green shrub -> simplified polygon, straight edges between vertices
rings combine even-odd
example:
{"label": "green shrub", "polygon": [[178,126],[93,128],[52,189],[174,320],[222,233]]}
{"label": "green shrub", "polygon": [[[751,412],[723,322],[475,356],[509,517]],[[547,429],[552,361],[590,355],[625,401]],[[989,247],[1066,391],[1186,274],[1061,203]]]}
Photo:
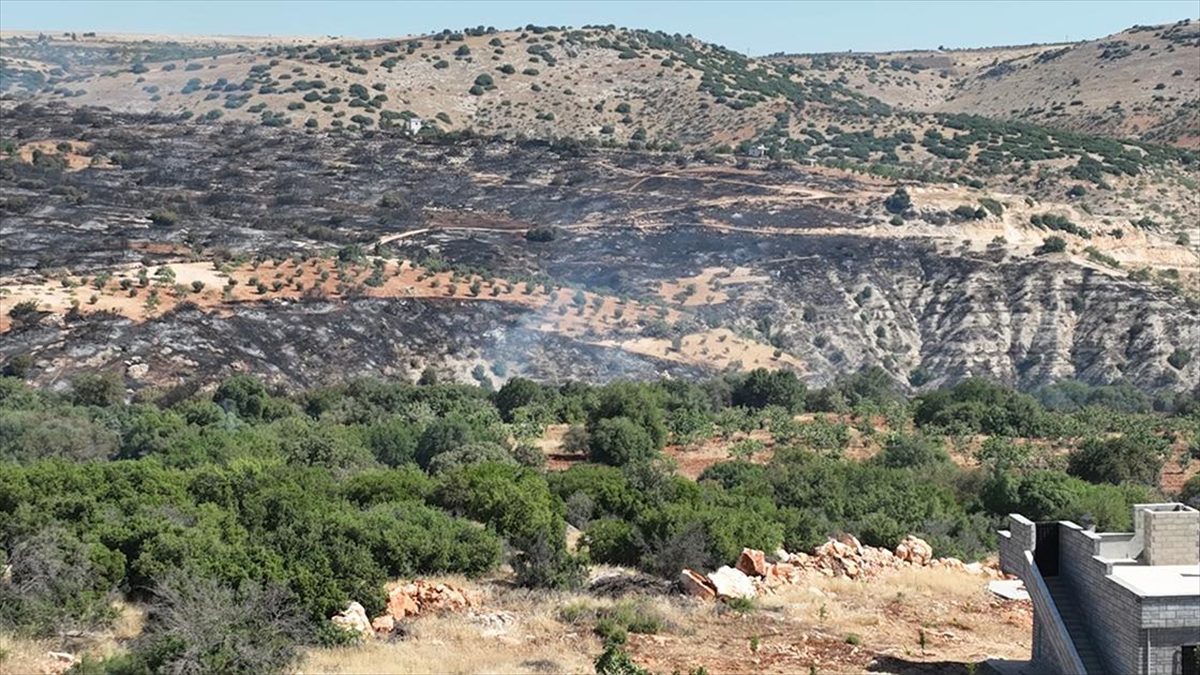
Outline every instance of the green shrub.
{"label": "green shrub", "polygon": [[656,451],[655,444],[645,429],[626,417],[602,418],[589,433],[589,461],[616,466],[620,466],[633,462],[649,459]]}
{"label": "green shrub", "polygon": [[936,465],[949,463],[950,458],[943,447],[940,439],[898,432],[892,434],[887,441],[883,450],[876,459],[882,466],[901,469],[921,469]]}
{"label": "green shrub", "polygon": [[1167,440],[1147,433],[1134,432],[1113,438],[1090,438],[1068,456],[1068,473],[1092,482],[1105,482],[1114,484],[1137,483],[1148,485],[1156,485],[1166,456]]}
{"label": "green shrub", "polygon": [[1189,350],[1182,347],[1177,347],[1168,357],[1167,361],[1171,366],[1177,370],[1181,370],[1187,366],[1192,361],[1192,354]]}
{"label": "green shrub", "polygon": [[803,409],[806,389],[793,372],[784,370],[772,371],[760,368],[752,371],[734,385],[732,393],[732,401],[734,405],[755,408],[764,408],[770,406],[780,406],[791,412]]}
{"label": "green shrub", "polygon": [[908,193],[904,188],[897,188],[884,202],[884,206],[887,211],[894,214],[899,214],[911,208],[912,203],[911,198]]}
{"label": "green shrub", "polygon": [[123,401],[125,393],[123,383],[119,377],[113,374],[86,374],[78,377],[72,384],[72,390],[71,394],[73,402],[78,405],[107,407],[117,405]]}
{"label": "green shrub", "polygon": [[157,226],[164,227],[174,226],[178,221],[178,216],[175,212],[168,209],[157,209],[151,212],[150,217],[152,223]]}
{"label": "green shrub", "polygon": [[604,650],[594,663],[596,675],[651,675],[649,671],[636,664],[629,655],[620,646],[619,642],[611,642],[606,645]]}
{"label": "green shrub", "polygon": [[635,527],[626,521],[610,518],[606,518],[590,522],[584,535],[583,542],[587,547],[591,560],[600,563],[629,566],[637,566],[641,556],[641,547]]}

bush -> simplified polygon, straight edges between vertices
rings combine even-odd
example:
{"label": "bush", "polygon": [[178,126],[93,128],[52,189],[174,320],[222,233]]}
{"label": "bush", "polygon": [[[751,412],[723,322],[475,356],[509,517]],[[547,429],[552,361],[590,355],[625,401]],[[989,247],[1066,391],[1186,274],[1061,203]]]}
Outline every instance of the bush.
{"label": "bush", "polygon": [[1094,483],[1105,482],[1114,484],[1133,483],[1156,485],[1165,460],[1167,440],[1145,433],[1128,433],[1119,437],[1103,439],[1095,438],[1088,439],[1068,457],[1068,473]]}
{"label": "bush", "polygon": [[537,226],[526,231],[525,236],[526,240],[534,242],[539,242],[543,243],[552,241],[557,238],[558,232],[557,228],[550,226]]}
{"label": "bush", "polygon": [[390,467],[395,467],[416,462],[418,441],[419,434],[416,427],[400,416],[393,416],[376,421],[366,428],[365,435],[366,445],[378,462]]}
{"label": "bush", "polygon": [[586,546],[591,560],[598,563],[629,566],[637,566],[641,556],[641,546],[637,531],[632,524],[622,520],[607,518],[592,522],[585,531],[583,542]]}
{"label": "bush", "polygon": [[553,498],[544,478],[535,471],[512,464],[482,463],[459,467],[445,473],[440,479],[433,500],[448,510],[466,514],[470,518],[484,522],[519,548],[534,541],[544,533],[551,542],[561,538],[565,528],[561,502]]}
{"label": "bush", "polygon": [[238,590],[214,580],[179,573],[166,577],[156,588],[147,631],[137,639],[129,656],[120,658],[107,669],[119,672],[281,672],[296,662],[300,654],[298,644],[311,639],[311,629],[295,610],[293,597],[282,587],[244,583]]}
{"label": "bush", "polygon": [[1066,251],[1066,242],[1061,237],[1051,236],[1043,240],[1043,244],[1034,251],[1035,255],[1040,255],[1054,253],[1060,253]]}
{"label": "bush", "polygon": [[587,568],[585,561],[566,552],[563,540],[547,530],[539,533],[531,540],[524,543],[523,550],[514,557],[512,562],[517,584],[524,587],[535,588],[574,589],[581,586],[586,576]]}
{"label": "bush", "polygon": [[37,316],[39,304],[37,300],[26,300],[13,304],[7,314],[16,321],[28,321],[29,319]]}
{"label": "bush", "polygon": [[924,436],[901,433],[893,433],[889,438],[883,450],[876,459],[882,466],[901,469],[919,469],[950,462],[950,458],[939,439]]}
{"label": "bush", "polygon": [[1200,508],[1200,473],[1193,476],[1184,483],[1179,498],[1181,502],[1185,503],[1194,508]]}
{"label": "bush", "polygon": [[656,449],[662,447],[666,439],[667,431],[664,421],[663,407],[657,393],[647,386],[630,383],[616,383],[607,386],[600,390],[588,412],[588,434],[594,433],[596,424],[602,419],[612,417],[625,417],[633,421],[645,430],[650,437]]}
{"label": "bush", "polygon": [[494,402],[505,422],[512,422],[514,413],[517,409],[534,404],[541,396],[541,386],[525,378],[515,377],[505,383],[495,395]]}
{"label": "bush", "polygon": [[426,467],[430,474],[437,475],[463,466],[487,462],[505,464],[517,464],[516,460],[510,452],[498,444],[487,442],[468,443],[468,444],[437,454],[431,459]]}
{"label": "bush", "polygon": [[616,466],[620,466],[633,462],[645,460],[653,456],[657,449],[653,441],[645,429],[626,417],[614,417],[599,420],[589,435],[589,461]]}
{"label": "bush", "polygon": [[162,227],[167,227],[175,225],[178,221],[178,215],[173,211],[166,209],[156,209],[150,213],[150,220],[154,225]]}
{"label": "bush", "polygon": [[609,642],[594,664],[594,668],[597,675],[651,675],[649,671],[637,665],[628,654],[620,647],[618,642]]}
{"label": "bush", "polygon": [[1182,347],[1178,347],[1168,356],[1167,363],[1177,370],[1181,370],[1187,366],[1192,361],[1192,355],[1190,351]]}
{"label": "bush", "polygon": [[10,580],[0,584],[0,629],[36,636],[60,635],[75,631],[89,631],[104,627],[116,616],[111,604],[119,577],[119,555],[103,547],[86,545],[70,533],[58,528],[47,528],[7,544],[7,560],[0,559],[0,563],[7,563]]}
{"label": "bush", "polygon": [[1058,471],[1034,471],[1026,473],[996,472],[983,486],[980,495],[984,508],[998,516],[1010,513],[1020,513],[1035,521],[1058,520],[1071,520],[1079,522],[1089,517],[1102,530],[1125,531],[1132,529],[1131,514],[1132,505],[1156,500],[1150,488],[1135,485],[1117,486],[1103,484],[1093,485]]}
{"label": "bush", "polygon": [[792,371],[770,371],[760,368],[752,371],[733,386],[732,397],[732,405],[756,408],[764,408],[770,406],[780,406],[791,412],[803,410],[806,388]]}
{"label": "bush", "polygon": [[900,214],[912,207],[912,203],[911,198],[904,188],[897,188],[884,202],[884,206],[887,211],[894,214]]}
{"label": "bush", "polygon": [[427,468],[431,462],[437,455],[459,449],[473,440],[473,434],[470,426],[461,418],[437,420],[427,427],[421,435],[417,444],[415,458],[418,464],[423,468]]}
{"label": "bush", "polygon": [[913,412],[913,420],[918,427],[945,431],[951,433],[975,433],[1006,436],[1040,437],[1052,431],[1053,426],[1041,405],[1031,396],[1009,390],[983,379],[973,378],[964,381],[949,389],[936,390],[919,398]]}
{"label": "bush", "polygon": [[113,374],[88,374],[79,376],[72,384],[72,400],[76,405],[107,407],[116,405],[122,402],[125,394],[124,385],[121,379]]}
{"label": "bush", "polygon": [[262,383],[252,377],[245,375],[235,375],[223,381],[213,394],[213,401],[227,410],[245,419],[260,420],[267,416],[270,403],[266,390]]}

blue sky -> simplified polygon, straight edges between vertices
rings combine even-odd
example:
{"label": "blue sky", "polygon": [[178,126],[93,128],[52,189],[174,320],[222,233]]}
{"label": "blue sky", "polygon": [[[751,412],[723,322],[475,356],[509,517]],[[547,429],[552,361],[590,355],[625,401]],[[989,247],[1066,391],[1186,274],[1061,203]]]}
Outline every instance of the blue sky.
{"label": "blue sky", "polygon": [[1135,24],[1164,23],[1198,15],[1196,0],[990,1],[913,1],[705,2],[567,2],[478,2],[248,1],[102,1],[0,0],[0,29],[244,35],[335,35],[353,37],[394,37],[479,24],[507,28],[531,23],[560,25],[611,24],[689,34],[753,55],[776,52],[867,51],[945,47],[973,47],[1086,39],[1104,36]]}

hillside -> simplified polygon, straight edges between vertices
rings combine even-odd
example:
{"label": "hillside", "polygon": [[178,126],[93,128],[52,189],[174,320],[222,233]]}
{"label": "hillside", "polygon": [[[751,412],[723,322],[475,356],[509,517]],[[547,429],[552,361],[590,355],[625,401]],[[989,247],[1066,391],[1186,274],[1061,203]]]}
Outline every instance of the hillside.
{"label": "hillside", "polygon": [[1200,22],[1185,20],[1170,25],[1138,26],[1104,38],[1083,42],[972,50],[938,50],[864,54],[823,54],[774,57],[768,60],[798,68],[804,74],[880,100],[899,109],[920,112],[967,113],[997,119],[1018,120],[1056,128],[1200,148]]}
{"label": "hillside", "polygon": [[[826,383],[849,370],[880,364],[894,378],[920,387],[985,374],[1025,388],[1071,377],[1097,383],[1126,380],[1152,390],[1191,389],[1200,379],[1200,361],[1187,358],[1200,333],[1194,299],[1200,263],[1192,244],[1153,219],[1134,192],[1067,197],[1058,187],[1042,201],[1008,188],[907,183],[908,205],[891,214],[885,206],[897,184],[835,168],[747,166],[636,152],[486,141],[431,143],[401,138],[313,136],[259,125],[202,125],[182,134],[174,121],[93,113],[77,114],[23,106],[12,111],[11,137],[60,139],[0,163],[7,252],[0,354],[29,361],[25,377],[50,386],[75,372],[121,372],[131,387],[192,390],[236,370],[251,371],[291,387],[379,372],[413,379],[428,366],[461,380],[647,377],[662,372],[684,375],[764,367],[794,370],[813,383]],[[1061,252],[1043,251],[1051,239],[1063,242]]]}
{"label": "hillside", "polygon": [[[692,38],[611,27],[529,27],[509,32],[482,27],[387,41],[4,34],[2,163],[6,310],[0,318],[0,354],[31,361],[28,378],[50,384],[79,369],[123,370],[131,387],[200,387],[232,369],[248,369],[290,386],[379,371],[411,378],[431,366],[463,380],[505,379],[505,373],[589,379],[786,367],[819,384],[872,364],[917,388],[983,374],[1026,388],[1070,377],[1101,384],[1122,379],[1154,391],[1190,390],[1200,379],[1189,345],[1200,341],[1200,246],[1197,155],[1187,149],[942,110],[913,111],[901,77],[951,79],[947,73],[859,56],[755,59]],[[1082,42],[1050,59],[1040,47],[939,54],[965,72],[996,60],[1011,82],[1076,61],[1090,46]],[[1106,60],[1104,67],[1166,62],[1194,52],[1189,23],[1128,34],[1167,45]],[[266,345],[299,325],[311,338],[280,351]]]}

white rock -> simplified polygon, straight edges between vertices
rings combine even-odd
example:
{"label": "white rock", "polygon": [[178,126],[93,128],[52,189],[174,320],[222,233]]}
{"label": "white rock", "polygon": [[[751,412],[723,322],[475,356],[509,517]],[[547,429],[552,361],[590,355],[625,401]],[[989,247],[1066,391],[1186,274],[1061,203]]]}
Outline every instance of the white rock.
{"label": "white rock", "polygon": [[331,622],[336,626],[348,631],[357,633],[365,638],[374,637],[374,630],[364,608],[359,602],[351,601],[345,610],[331,618]]}
{"label": "white rock", "polygon": [[717,596],[723,598],[752,598],[756,596],[756,591],[754,585],[748,576],[739,570],[727,566],[723,566],[716,571],[709,573],[707,577],[716,589]]}

